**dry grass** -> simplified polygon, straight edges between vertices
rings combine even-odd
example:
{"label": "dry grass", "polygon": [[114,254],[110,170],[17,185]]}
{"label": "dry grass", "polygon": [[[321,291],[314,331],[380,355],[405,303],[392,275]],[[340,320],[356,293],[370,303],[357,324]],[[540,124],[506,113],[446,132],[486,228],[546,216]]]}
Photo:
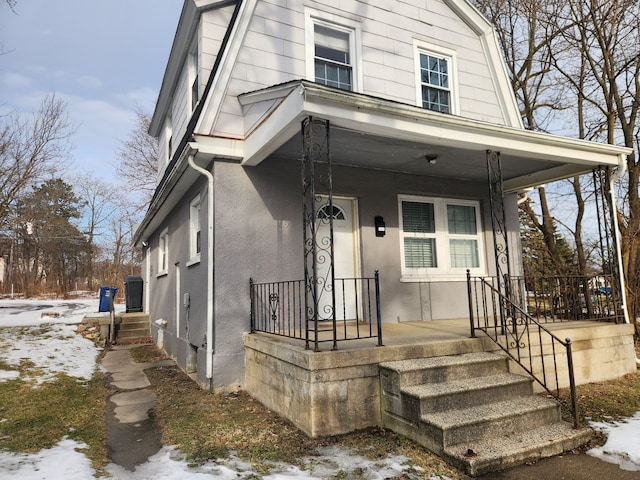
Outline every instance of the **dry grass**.
{"label": "dry grass", "polygon": [[[299,464],[302,457],[313,456],[317,448],[330,445],[344,446],[373,460],[389,455],[405,455],[411,464],[423,468],[426,472],[446,476],[452,479],[468,479],[465,475],[412,441],[385,429],[373,428],[344,435],[314,439],[308,437],[289,422],[267,409],[245,392],[229,394],[210,394],[202,390],[177,367],[150,368],[146,372],[158,397],[155,418],[161,426],[164,444],[177,446],[195,463],[227,457],[232,450],[243,460],[251,461],[259,471],[267,471],[269,461],[280,461]],[[578,387],[579,409],[583,422],[621,419],[640,411],[640,374],[635,373],[616,380]],[[152,346],[145,346],[144,358],[155,358]],[[605,439],[601,435],[595,437],[592,445],[601,444]],[[565,390],[560,393],[568,400],[569,393]]]}
{"label": "dry grass", "polygon": [[339,436],[311,439],[286,420],[272,412],[244,392],[228,394],[210,394],[200,389],[192,380],[176,367],[152,368],[146,372],[158,397],[158,404],[154,411],[156,420],[161,427],[163,444],[178,446],[193,463],[226,458],[232,450],[241,459],[252,462],[258,472],[267,472],[270,462],[279,461],[299,465],[302,458],[316,455],[316,448],[331,445],[343,446],[372,460],[385,458],[388,454],[407,456],[411,465],[422,467],[428,472],[447,476],[452,479],[467,479],[465,475],[449,466],[438,457],[403,437],[387,430],[374,428]]}

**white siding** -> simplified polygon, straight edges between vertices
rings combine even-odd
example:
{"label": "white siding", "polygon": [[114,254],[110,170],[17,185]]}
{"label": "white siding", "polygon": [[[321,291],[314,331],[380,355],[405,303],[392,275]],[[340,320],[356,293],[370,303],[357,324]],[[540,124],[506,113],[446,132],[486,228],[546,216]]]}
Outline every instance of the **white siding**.
{"label": "white siding", "polygon": [[319,0],[315,1],[289,0],[284,8],[277,0],[265,0],[258,3],[234,68],[225,100],[212,133],[229,137],[242,138],[244,131],[241,108],[236,98],[240,94],[296,79],[305,78],[305,29],[304,6],[359,22],[362,34],[362,51],[363,93],[409,104],[416,104],[416,84],[414,39],[456,51],[460,115],[471,118],[499,124],[506,123],[497,98],[481,41],[473,31],[440,0],[371,1],[343,0],[337,3],[333,0]]}

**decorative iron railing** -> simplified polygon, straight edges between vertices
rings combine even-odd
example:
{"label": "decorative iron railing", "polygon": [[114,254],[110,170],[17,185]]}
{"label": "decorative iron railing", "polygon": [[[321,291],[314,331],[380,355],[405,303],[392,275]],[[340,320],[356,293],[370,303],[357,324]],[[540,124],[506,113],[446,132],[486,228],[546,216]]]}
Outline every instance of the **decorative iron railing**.
{"label": "decorative iron railing", "polygon": [[305,348],[319,351],[321,343],[331,343],[333,351],[337,349],[338,342],[358,339],[377,338],[377,345],[382,346],[382,335],[379,282],[379,276],[376,270],[374,277],[335,279],[333,291],[335,295],[335,308],[328,309],[331,313],[328,318],[319,318],[314,312],[323,308],[319,304],[316,309],[310,306],[304,280],[262,283],[257,283],[250,279],[251,311],[251,332],[263,332],[305,341]]}
{"label": "decorative iron railing", "polygon": [[508,286],[508,295],[510,299],[538,321],[543,323],[550,322],[582,320],[592,320],[624,323],[624,314],[622,308],[622,302],[613,275],[596,275],[592,276],[523,277],[511,277],[509,281],[504,284]]}
{"label": "decorative iron railing", "polygon": [[[478,329],[483,332],[553,397],[572,412],[575,428],[579,428],[579,422],[571,342],[570,338],[561,339],[523,309],[521,305],[516,304],[500,292],[496,278],[473,278],[467,272],[467,279],[471,336],[475,338]],[[571,396],[571,405],[564,404],[559,394],[560,387],[569,385]]]}

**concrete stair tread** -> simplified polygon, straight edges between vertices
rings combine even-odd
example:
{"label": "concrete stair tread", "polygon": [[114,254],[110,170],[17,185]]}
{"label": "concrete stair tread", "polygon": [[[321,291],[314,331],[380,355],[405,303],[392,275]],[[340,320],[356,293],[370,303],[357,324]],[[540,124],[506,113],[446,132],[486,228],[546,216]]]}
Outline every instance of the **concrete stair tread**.
{"label": "concrete stair tread", "polygon": [[484,376],[456,381],[440,383],[423,384],[403,387],[402,392],[420,398],[429,398],[447,395],[454,395],[458,393],[483,390],[505,386],[524,383],[532,384],[533,380],[529,377],[510,373],[504,373],[502,374]]}
{"label": "concrete stair tread", "polygon": [[455,464],[462,467],[473,476],[514,466],[574,449],[588,442],[592,435],[592,431],[586,428],[580,429],[575,429],[563,420],[549,425],[501,437],[463,443],[446,447],[443,453]]}
{"label": "concrete stair tread", "polygon": [[432,357],[386,362],[381,363],[380,367],[394,370],[401,373],[416,371],[432,368],[459,366],[475,363],[481,363],[489,361],[502,360],[504,357],[488,352],[477,352],[465,354]]}
{"label": "concrete stair tread", "polygon": [[422,415],[421,420],[443,430],[457,428],[484,422],[498,421],[504,418],[522,416],[530,413],[544,410],[554,408],[559,410],[559,406],[554,400],[536,395],[526,397],[522,397],[515,399],[509,399],[488,404],[459,409],[450,410]]}

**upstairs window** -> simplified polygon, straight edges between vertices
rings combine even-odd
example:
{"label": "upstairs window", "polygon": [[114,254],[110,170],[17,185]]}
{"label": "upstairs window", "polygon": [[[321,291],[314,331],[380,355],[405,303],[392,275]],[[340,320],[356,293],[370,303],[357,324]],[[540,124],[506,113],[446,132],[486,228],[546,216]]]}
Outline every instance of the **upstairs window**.
{"label": "upstairs window", "polygon": [[422,107],[428,109],[438,111],[444,113],[450,113],[451,109],[450,94],[449,71],[449,63],[448,59],[430,54],[420,53],[420,74],[422,98]]}
{"label": "upstairs window", "polygon": [[352,71],[350,49],[350,36],[348,32],[335,30],[321,25],[314,25],[314,49],[315,81],[328,86],[335,87],[346,90],[352,90]]}
{"label": "upstairs window", "polygon": [[400,196],[399,201],[402,270],[404,279],[423,279],[431,276],[456,275],[465,275],[467,268],[475,274],[483,274],[484,264],[481,254],[482,250],[482,236],[479,217],[479,203],[470,201],[406,196]]}
{"label": "upstairs window", "polygon": [[359,91],[362,85],[361,70],[359,63],[361,55],[360,24],[356,21],[306,7],[305,12],[306,25],[305,29],[306,65],[307,78],[321,84],[350,91]]}
{"label": "upstairs window", "polygon": [[456,58],[454,51],[439,46],[425,45],[420,42],[414,42],[416,47],[416,79],[418,104],[423,108],[443,113],[451,114],[457,114]]}
{"label": "upstairs window", "polygon": [[190,94],[191,98],[191,106],[192,112],[198,104],[199,98],[199,54],[197,41],[192,48],[189,55],[189,76],[191,83],[191,90]]}

